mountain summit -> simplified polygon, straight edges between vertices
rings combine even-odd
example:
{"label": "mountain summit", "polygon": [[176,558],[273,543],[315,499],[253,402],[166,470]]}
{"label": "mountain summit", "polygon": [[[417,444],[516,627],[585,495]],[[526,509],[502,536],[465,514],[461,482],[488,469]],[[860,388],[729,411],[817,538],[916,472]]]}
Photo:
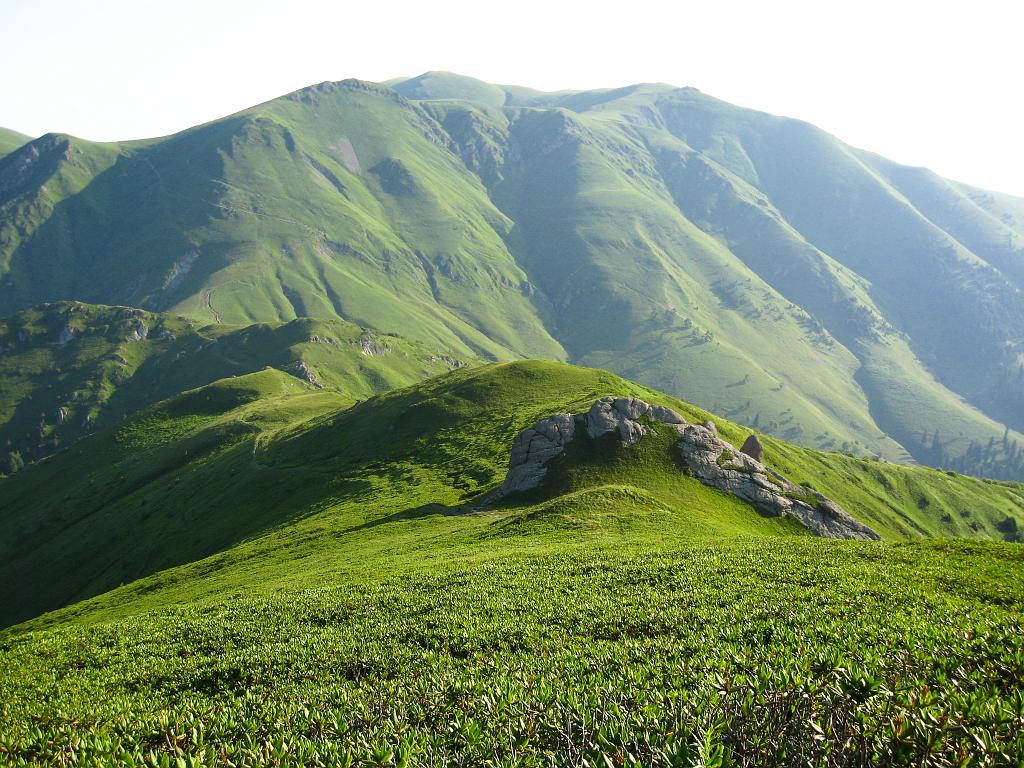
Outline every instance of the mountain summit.
{"label": "mountain summit", "polygon": [[806,123],[738,108],[691,89],[652,83],[608,90],[546,93],[434,72],[382,85],[353,80],[315,85],[214,122],[155,140],[104,144],[53,134],[26,143],[0,158],[0,314],[11,314],[41,302],[66,299],[140,307],[216,324],[281,323],[301,317],[347,321],[473,358],[540,357],[605,367],[774,435],[815,446],[927,463],[1004,478],[1024,478],[1024,200],[973,188],[858,150]]}

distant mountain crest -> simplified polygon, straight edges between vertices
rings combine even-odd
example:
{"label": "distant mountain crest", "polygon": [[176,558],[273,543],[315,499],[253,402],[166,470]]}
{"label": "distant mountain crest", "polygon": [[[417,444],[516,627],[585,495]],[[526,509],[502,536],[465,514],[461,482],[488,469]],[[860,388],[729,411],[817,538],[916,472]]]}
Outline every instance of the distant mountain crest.
{"label": "distant mountain crest", "polygon": [[347,320],[367,328],[392,331],[467,358],[541,357],[607,367],[771,433],[822,448],[917,461],[1000,477],[1024,477],[1024,200],[971,188],[855,149],[806,123],[735,107],[694,90],[652,83],[604,90],[547,94],[437,71],[382,85],[355,80],[322,83],[171,137],[113,145],[45,136],[0,159],[0,314],[10,314],[41,302],[68,299],[173,312],[206,323],[286,322],[298,317]]}

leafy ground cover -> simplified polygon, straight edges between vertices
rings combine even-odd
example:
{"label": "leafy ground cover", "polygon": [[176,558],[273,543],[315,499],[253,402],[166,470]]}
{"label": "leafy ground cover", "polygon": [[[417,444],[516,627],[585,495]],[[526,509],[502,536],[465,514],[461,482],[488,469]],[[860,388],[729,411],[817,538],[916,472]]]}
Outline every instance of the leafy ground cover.
{"label": "leafy ground cover", "polygon": [[0,757],[6,764],[225,765],[927,765],[1008,765],[1024,758],[1024,550],[1009,544],[863,544],[791,538],[693,542],[655,550],[568,546],[541,556],[525,553],[471,566],[454,561],[430,574],[338,583],[256,597],[241,594],[199,607],[181,606],[101,623],[4,636],[0,644]]}
{"label": "leafy ground cover", "polygon": [[[0,763],[16,765],[721,765],[1007,765],[1022,760],[1024,553],[1006,522],[1022,519],[1021,486],[815,451],[764,437],[767,460],[794,481],[817,487],[885,535],[885,543],[818,541],[787,519],[770,518],[678,471],[669,434],[651,434],[630,448],[611,440],[571,444],[537,491],[487,506],[480,501],[502,480],[514,434],[543,416],[583,410],[601,395],[635,395],[676,408],[691,422],[714,418],[705,412],[602,371],[542,361],[466,368],[357,403],[273,369],[222,380],[169,399],[20,472],[0,486],[0,520],[12,536],[0,544],[0,603],[7,628],[0,632]],[[735,444],[749,431],[716,417],[719,432]]]}

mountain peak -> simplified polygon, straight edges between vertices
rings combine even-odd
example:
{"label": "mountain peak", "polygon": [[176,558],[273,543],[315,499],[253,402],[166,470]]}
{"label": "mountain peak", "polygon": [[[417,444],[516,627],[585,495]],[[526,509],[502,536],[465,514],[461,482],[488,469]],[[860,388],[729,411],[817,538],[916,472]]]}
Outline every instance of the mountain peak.
{"label": "mountain peak", "polygon": [[454,100],[467,101],[493,107],[501,107],[508,101],[508,95],[503,88],[474,78],[444,71],[429,71],[415,77],[397,81],[391,81],[392,87],[407,98],[418,100]]}

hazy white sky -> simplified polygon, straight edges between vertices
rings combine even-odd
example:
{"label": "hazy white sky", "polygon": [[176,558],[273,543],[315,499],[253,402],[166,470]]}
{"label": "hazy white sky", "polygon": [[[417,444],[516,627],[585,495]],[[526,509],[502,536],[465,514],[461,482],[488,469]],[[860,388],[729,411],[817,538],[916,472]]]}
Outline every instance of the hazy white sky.
{"label": "hazy white sky", "polygon": [[175,132],[315,82],[355,77],[378,81],[437,68],[492,81],[545,89],[613,87],[647,80],[689,85],[736,104],[809,120],[854,145],[984,187],[1024,195],[1024,155],[1022,151],[1024,3],[1015,0],[807,2],[790,0],[674,2],[571,2],[527,0],[452,2],[212,0],[0,0],[0,125],[34,135],[56,130],[95,140],[138,138]]}

